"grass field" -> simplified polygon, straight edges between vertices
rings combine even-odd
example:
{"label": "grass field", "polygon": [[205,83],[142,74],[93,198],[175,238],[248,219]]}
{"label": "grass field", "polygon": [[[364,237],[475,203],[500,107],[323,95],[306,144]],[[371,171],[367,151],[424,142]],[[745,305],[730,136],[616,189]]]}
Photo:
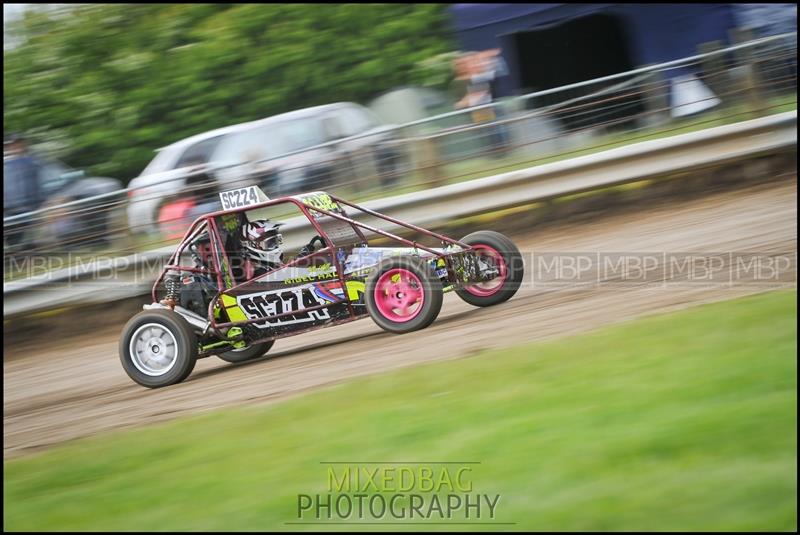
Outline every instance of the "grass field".
{"label": "grass field", "polygon": [[[4,529],[9,530],[222,530],[356,529],[360,526],[296,525],[298,494],[327,493],[326,462],[472,461],[473,492],[501,495],[494,521],[509,524],[445,526],[439,529],[620,530],[795,530],[797,525],[797,396],[796,291],[765,294],[640,320],[582,335],[403,370],[346,383],[274,405],[226,410],[146,428],[87,439],[29,457],[4,462]],[[370,525],[370,529],[399,529]]]}

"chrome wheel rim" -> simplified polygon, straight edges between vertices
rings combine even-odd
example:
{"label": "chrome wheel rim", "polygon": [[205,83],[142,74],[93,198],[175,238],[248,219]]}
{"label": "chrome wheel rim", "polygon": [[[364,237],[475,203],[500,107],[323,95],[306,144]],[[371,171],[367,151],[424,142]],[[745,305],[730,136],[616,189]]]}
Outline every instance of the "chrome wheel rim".
{"label": "chrome wheel rim", "polygon": [[149,323],[139,327],[132,336],[129,346],[129,353],[133,364],[139,371],[149,376],[161,376],[169,372],[175,365],[177,361],[177,344],[175,336],[164,326],[156,323]]}

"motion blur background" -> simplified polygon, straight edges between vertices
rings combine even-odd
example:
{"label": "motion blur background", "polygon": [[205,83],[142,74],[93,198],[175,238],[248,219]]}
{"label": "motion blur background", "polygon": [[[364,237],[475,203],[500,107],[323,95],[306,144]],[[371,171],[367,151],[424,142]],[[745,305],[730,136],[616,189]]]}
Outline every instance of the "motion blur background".
{"label": "motion blur background", "polygon": [[[233,5],[31,5],[4,6],[4,134],[22,134],[39,159],[41,190],[33,199],[12,195],[11,179],[5,182],[4,229],[6,251],[59,253],[98,245],[98,252],[122,255],[172,243],[195,217],[214,208],[217,191],[255,182],[271,196],[325,188],[356,201],[413,191],[522,168],[613,146],[796,108],[796,6],[784,4],[612,5],[599,4],[485,5]],[[755,40],[753,44],[726,53],[722,48]],[[761,42],[757,38],[787,36]]]}
{"label": "motion blur background", "polygon": [[[796,209],[797,5],[781,4],[4,4],[4,527],[8,529],[287,529],[297,494],[322,491],[321,460],[480,461],[475,486],[503,494],[502,519],[524,529],[796,530]],[[116,361],[119,327],[146,299],[156,271],[141,278],[134,268],[101,278],[100,260],[165,260],[193,218],[219,208],[217,192],[255,183],[271,197],[322,188],[356,202],[379,202],[459,236],[478,227],[510,232],[532,267],[535,251],[631,254],[691,251],[702,259],[745,251],[778,265],[765,280],[692,281],[690,277],[609,287],[527,279],[518,297],[496,310],[477,310],[449,301],[434,326],[411,337],[389,337],[366,321],[278,342],[276,353],[237,368],[205,358],[187,383],[150,393],[131,384]],[[578,180],[595,180],[633,168],[646,169],[626,183],[588,187],[534,202],[500,199]],[[780,291],[643,320],[553,343],[529,345],[538,339],[575,334],[649,314],[776,289]],[[345,384],[267,408],[225,410],[194,418],[177,418],[223,407],[291,397],[336,382]],[[670,139],[714,130],[707,138],[666,147]],[[410,369],[352,382],[354,377],[403,367]],[[479,356],[431,365],[428,360]],[[462,220],[447,220],[460,203]]]}

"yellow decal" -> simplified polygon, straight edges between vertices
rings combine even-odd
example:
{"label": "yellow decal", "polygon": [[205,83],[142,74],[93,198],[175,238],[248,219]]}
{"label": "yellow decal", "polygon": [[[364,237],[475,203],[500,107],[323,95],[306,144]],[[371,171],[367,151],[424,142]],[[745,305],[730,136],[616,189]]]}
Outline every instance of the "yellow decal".
{"label": "yellow decal", "polygon": [[307,205],[312,207],[329,211],[335,211],[339,209],[338,205],[328,194],[322,193],[310,195],[303,198],[302,202]]}
{"label": "yellow decal", "polygon": [[358,301],[360,297],[359,298],[359,294],[365,293],[365,283],[360,281],[350,280],[346,281],[346,285],[348,297],[351,301]]}
{"label": "yellow decal", "polygon": [[222,304],[226,311],[231,322],[246,321],[248,318],[243,311],[238,305],[235,297],[224,294],[221,296]]}
{"label": "yellow decal", "polygon": [[226,289],[233,286],[230,276],[230,270],[228,266],[227,262],[224,257],[218,256],[222,269],[222,273]]}
{"label": "yellow decal", "polygon": [[330,273],[313,274],[309,276],[305,276],[294,278],[289,278],[285,279],[284,283],[288,285],[295,284],[299,284],[305,282],[311,282],[337,278],[339,276],[334,272],[328,272]]}
{"label": "yellow decal", "polygon": [[239,223],[239,216],[236,212],[232,214],[227,214],[220,216],[221,221],[224,229],[230,232],[237,230]]}
{"label": "yellow decal", "polygon": [[308,266],[308,269],[309,273],[314,274],[318,272],[324,272],[329,270],[332,269],[332,265],[329,263],[323,263],[322,265],[318,266],[313,266],[315,265]]}

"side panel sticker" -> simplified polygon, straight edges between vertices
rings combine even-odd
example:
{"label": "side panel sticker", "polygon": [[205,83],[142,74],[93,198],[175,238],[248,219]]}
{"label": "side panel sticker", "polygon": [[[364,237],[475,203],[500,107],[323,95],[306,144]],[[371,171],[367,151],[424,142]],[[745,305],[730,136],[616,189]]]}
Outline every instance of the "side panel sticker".
{"label": "side panel sticker", "polygon": [[250,320],[265,318],[293,311],[298,311],[297,313],[284,316],[280,318],[254,323],[257,327],[262,329],[276,326],[318,322],[331,319],[330,311],[326,308],[306,312],[301,310],[328,303],[315,294],[313,284],[296,287],[241,295],[236,297],[239,306]]}
{"label": "side panel sticker", "polygon": [[[317,297],[328,302],[333,302],[345,299],[344,292],[340,281],[326,283],[319,283],[314,285],[314,291]],[[356,280],[346,280],[347,298],[353,302],[357,302],[365,290],[365,282]]]}

